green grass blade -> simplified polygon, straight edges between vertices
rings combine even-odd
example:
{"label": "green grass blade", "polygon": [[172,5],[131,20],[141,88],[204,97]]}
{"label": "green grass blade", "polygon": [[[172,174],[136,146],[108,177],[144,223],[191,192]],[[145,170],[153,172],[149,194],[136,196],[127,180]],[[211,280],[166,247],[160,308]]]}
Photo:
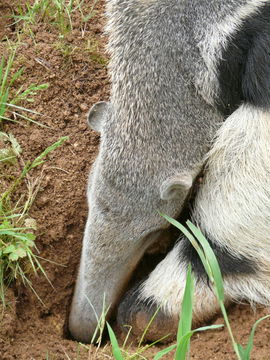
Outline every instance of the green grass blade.
{"label": "green grass blade", "polygon": [[24,68],[22,68],[18,70],[12,77],[9,83],[9,87],[11,87],[16,80],[21,76],[24,70]]}
{"label": "green grass blade", "polygon": [[221,325],[212,325],[198,328],[194,330],[188,332],[182,337],[177,345],[177,351],[175,355],[175,360],[185,360],[188,350],[191,337],[196,333],[199,332],[210,330],[214,330],[223,327],[222,323]]}
{"label": "green grass blade", "polygon": [[[159,311],[160,311],[161,305],[156,309],[156,310],[148,323],[140,339],[138,346],[140,348],[144,340],[145,336],[154,320],[156,317]],[[171,335],[169,334],[167,335],[165,336],[167,336]]]}
{"label": "green grass blade", "polygon": [[[221,310],[233,345],[233,347],[238,359],[241,360],[241,358],[238,347],[233,334],[229,321],[224,303],[224,294],[223,281],[218,263],[214,253],[207,241],[199,229],[188,220],[187,224],[193,233],[192,235],[184,226],[174,219],[171,218],[166,215],[161,214],[164,218],[168,220],[171,224],[177,227],[187,238],[195,248],[201,260],[205,270],[210,280],[214,287]],[[197,240],[193,237],[195,236]]]}
{"label": "green grass blade", "polygon": [[175,344],[176,345],[172,345],[160,351],[155,355],[154,360],[158,360],[162,358],[162,357],[170,352],[175,349],[177,345]]}
{"label": "green grass blade", "polygon": [[8,90],[7,89],[4,93],[0,93],[0,116],[3,117],[7,109],[6,102],[8,98],[9,92],[8,94]]}
{"label": "green grass blade", "polygon": [[4,58],[2,55],[0,66],[0,83],[2,84],[3,83],[2,78],[3,80],[4,65]]}
{"label": "green grass blade", "polygon": [[7,235],[12,237],[17,238],[20,240],[24,240],[23,241],[28,239],[29,234],[19,233],[17,233],[13,231],[8,230],[4,231],[6,230],[1,230],[0,233],[0,235]]}
{"label": "green grass blade", "polygon": [[123,355],[122,357],[121,351],[114,333],[111,327],[107,321],[107,326],[111,343],[112,345],[112,349],[113,355],[115,359],[116,360],[124,360]]}
{"label": "green grass blade", "polygon": [[[199,229],[189,221],[187,221],[187,224],[194,236],[188,231],[184,226],[174,219],[166,215],[161,214],[164,218],[181,231],[182,231],[185,236],[189,239],[196,250],[203,264],[209,278],[211,282],[216,283],[217,287],[218,296],[221,301],[224,301],[224,291],[222,277],[220,269],[215,255],[209,244]],[[199,243],[195,240],[194,235],[195,236]]]}
{"label": "green grass blade", "polygon": [[181,340],[185,335],[191,331],[192,323],[193,297],[194,299],[194,276],[191,271],[191,266],[189,263],[187,274],[185,287],[183,299],[182,306],[178,328],[177,337],[177,346],[175,358],[177,359],[180,358],[180,353],[185,351],[185,353],[189,351],[189,338],[185,344],[186,348],[184,349],[180,347]]}
{"label": "green grass blade", "polygon": [[53,144],[45,149],[32,163],[30,166],[30,169],[32,169],[37,166],[43,163],[44,161],[43,159],[51,152],[63,144],[69,137],[67,136],[63,137],[61,137],[58,141]]}
{"label": "green grass blade", "polygon": [[[13,63],[16,51],[16,49],[14,52],[10,54],[8,59],[7,62],[5,71],[3,71],[1,78],[1,85],[0,92],[1,94],[5,91],[3,90],[9,87],[7,83],[8,83],[8,78],[10,71],[10,69]],[[2,66],[2,63],[1,64]]]}
{"label": "green grass blade", "polygon": [[186,280],[186,282],[183,299],[178,330],[177,337],[177,341],[185,334],[191,330],[192,322],[192,310],[193,306],[194,288],[194,276],[191,271],[191,267],[189,263]]}
{"label": "green grass blade", "polygon": [[177,349],[174,360],[185,360],[188,353],[190,341],[190,339],[192,336],[194,332],[195,331],[190,331],[184,335],[180,340],[177,345]]}
{"label": "green grass blade", "polygon": [[3,104],[9,107],[24,111],[25,112],[27,112],[38,115],[42,115],[42,114],[33,110],[28,109],[11,103],[5,103]]}
{"label": "green grass blade", "polygon": [[248,360],[250,359],[250,355],[253,347],[254,337],[256,329],[260,322],[270,317],[270,315],[266,315],[268,316],[265,316],[256,321],[253,326],[250,334],[247,346],[244,350],[244,356],[243,360]]}
{"label": "green grass blade", "polygon": [[206,239],[200,230],[193,224],[189,221],[187,221],[187,225],[201,245],[204,251],[205,256],[209,265],[211,269],[212,275],[213,276],[216,287],[217,292],[218,294],[218,298],[222,301],[224,301],[224,292],[223,281],[219,265],[216,257],[211,247]]}
{"label": "green grass blade", "polygon": [[242,345],[238,344],[237,345],[236,343],[239,354],[241,360],[249,360],[249,356],[248,359],[245,354],[245,350]]}
{"label": "green grass blade", "polygon": [[196,329],[192,331],[194,332],[194,333],[203,331],[212,330],[220,329],[221,328],[225,326],[222,324],[216,324],[218,325],[214,325],[204,326]]}
{"label": "green grass blade", "polygon": [[207,274],[211,282],[212,280],[213,282],[213,277],[211,272],[211,268],[209,266],[208,262],[206,261],[204,253],[202,249],[192,234],[181,224],[176,220],[164,214],[160,213],[161,217],[162,216],[169,222],[181,231],[188,239],[196,250],[201,260]]}

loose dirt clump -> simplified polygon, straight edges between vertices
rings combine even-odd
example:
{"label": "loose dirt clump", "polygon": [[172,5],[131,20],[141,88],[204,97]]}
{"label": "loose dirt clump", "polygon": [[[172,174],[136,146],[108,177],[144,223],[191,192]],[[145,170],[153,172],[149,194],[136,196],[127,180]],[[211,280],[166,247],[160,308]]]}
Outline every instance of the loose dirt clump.
{"label": "loose dirt clump", "polygon": [[1,2],[0,3],[0,41],[6,41],[6,40],[11,38],[13,35],[14,26],[10,20],[10,16],[12,12],[13,1],[12,0],[8,2],[7,1]]}
{"label": "loose dirt clump", "polygon": [[[36,241],[40,256],[48,261],[40,260],[52,285],[46,279],[42,274],[31,277],[33,287],[42,301],[29,289],[16,282],[8,294],[8,307],[1,319],[0,334],[0,360],[56,359],[61,360],[108,359],[109,346],[104,344],[97,356],[95,346],[86,347],[65,338],[64,327],[76,278],[76,273],[79,261],[84,227],[87,215],[86,186],[89,171],[97,154],[99,142],[99,135],[87,127],[86,116],[89,109],[95,102],[109,98],[109,83],[106,70],[107,56],[105,52],[106,39],[102,32],[104,24],[104,1],[96,2],[94,15],[83,27],[79,16],[73,18],[73,29],[61,40],[56,27],[41,22],[32,26],[32,36],[20,30],[23,24],[11,25],[14,21],[9,16],[16,8],[16,1],[0,4],[0,51],[6,55],[8,51],[8,42],[3,39],[15,40],[16,31],[20,33],[21,40],[17,50],[16,68],[24,67],[23,77],[16,82],[17,89],[23,85],[49,83],[49,88],[37,93],[34,103],[27,106],[43,115],[31,117],[47,127],[25,122],[19,124],[7,123],[4,131],[12,132],[22,146],[24,159],[32,160],[46,148],[62,136],[69,136],[69,140],[60,148],[49,155],[49,160],[44,167],[40,190],[29,215],[37,221],[38,232]],[[191,359],[203,360],[208,359],[231,360],[235,356],[225,330],[195,335],[191,345]],[[267,312],[263,308],[254,314],[247,305],[235,306],[231,311],[231,322],[240,342],[246,341],[251,327],[255,320]],[[269,359],[268,349],[270,323],[266,321],[258,328],[253,359]],[[148,359],[152,359],[160,347],[154,346],[143,354]],[[94,4],[90,0],[83,2],[90,7]],[[224,323],[220,317],[215,323]],[[172,359],[171,354],[163,359]],[[27,3],[21,0],[20,4]]]}

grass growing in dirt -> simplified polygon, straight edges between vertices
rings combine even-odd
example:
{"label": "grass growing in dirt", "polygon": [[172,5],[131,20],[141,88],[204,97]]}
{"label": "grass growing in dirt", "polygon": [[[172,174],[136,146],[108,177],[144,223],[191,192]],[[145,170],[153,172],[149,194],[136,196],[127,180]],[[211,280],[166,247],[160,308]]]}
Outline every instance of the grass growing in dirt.
{"label": "grass growing in dirt", "polygon": [[24,5],[18,4],[15,12],[13,16],[16,24],[22,23],[22,30],[27,33],[33,36],[32,26],[41,23],[51,24],[57,28],[60,37],[63,37],[73,30],[73,14],[79,11],[81,18],[82,26],[94,16],[95,14],[94,8],[98,0],[93,1],[92,5],[88,11],[84,12],[82,7],[85,1],[75,0],[35,0],[34,3],[26,2]]}
{"label": "grass growing in dirt", "polygon": [[[5,306],[5,293],[6,287],[10,285],[13,280],[19,280],[34,290],[27,275],[31,272],[37,273],[39,269],[46,277],[46,274],[40,263],[35,244],[35,236],[36,224],[35,220],[30,218],[28,214],[32,204],[39,189],[41,175],[34,178],[29,177],[29,173],[35,168],[42,165],[46,156],[52,151],[62,145],[66,138],[62,138],[57,142],[47,148],[36,158],[32,161],[24,163],[22,149],[16,138],[10,133],[0,131],[0,174],[2,187],[0,189],[0,300]],[[32,103],[37,92],[48,88],[48,84],[43,84],[39,85],[33,84],[27,87],[21,86],[16,89],[16,81],[23,75],[23,67],[16,71],[13,70],[16,53],[16,49],[11,51],[7,57],[2,57],[0,63],[0,130],[4,128],[4,122],[8,120],[16,122],[23,119],[31,122],[35,122],[27,114],[37,114],[37,113],[25,107],[19,106],[23,102]]]}
{"label": "grass growing in dirt", "polygon": [[20,86],[18,89],[14,90],[14,84],[23,74],[23,67],[15,72],[13,70],[14,62],[16,54],[16,49],[9,52],[7,59],[3,56],[0,61],[0,129],[2,120],[7,120],[16,122],[20,119],[24,119],[34,123],[35,121],[25,114],[36,114],[36,112],[30,110],[24,107],[19,106],[20,103],[25,102],[31,103],[34,101],[33,97],[40,91],[48,88],[49,84],[32,84],[28,87]]}
{"label": "grass growing in dirt", "polygon": [[107,65],[108,59],[100,53],[100,44],[98,40],[94,38],[87,38],[83,46],[79,47],[75,46],[67,40],[68,35],[71,33],[74,27],[73,23],[78,21],[78,17],[80,20],[81,39],[83,39],[85,35],[87,24],[96,14],[96,6],[99,0],[94,0],[89,3],[84,0],[36,0],[33,2],[27,2],[24,4],[18,4],[12,16],[14,23],[18,29],[18,34],[24,34],[35,39],[35,27],[39,24],[44,24],[51,30],[52,28],[57,30],[58,38],[54,45],[57,50],[61,53],[65,60],[71,60],[74,53],[83,51],[89,58],[89,60],[101,65]]}
{"label": "grass growing in dirt", "polygon": [[[33,161],[25,163],[21,155],[21,149],[16,139],[10,134],[0,132],[0,138],[6,147],[0,150],[0,159],[1,177],[3,182],[12,176],[14,179],[5,190],[0,192],[0,299],[5,305],[5,288],[10,285],[12,281],[16,279],[21,281],[34,290],[27,275],[30,271],[35,273],[39,270],[47,277],[45,272],[40,263],[35,244],[35,238],[36,222],[28,214],[32,204],[38,191],[41,177],[36,177],[33,179],[28,175],[33,169],[43,164],[47,155],[62,145],[67,138],[65,136],[52,145],[47,148],[37,157]],[[17,191],[22,183],[24,183],[23,191],[18,196]],[[13,171],[7,170],[8,165],[14,167]],[[17,175],[18,168],[21,168],[20,173]]]}

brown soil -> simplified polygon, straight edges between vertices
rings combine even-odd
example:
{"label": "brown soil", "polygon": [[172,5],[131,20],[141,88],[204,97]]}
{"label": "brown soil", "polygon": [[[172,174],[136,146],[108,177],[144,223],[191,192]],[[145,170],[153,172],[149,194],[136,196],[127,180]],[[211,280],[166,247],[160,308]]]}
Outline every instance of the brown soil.
{"label": "brown soil", "polygon": [[[49,127],[45,128],[32,124],[7,124],[6,129],[14,134],[22,146],[25,159],[32,159],[48,146],[63,136],[69,135],[69,140],[59,149],[49,156],[50,160],[44,167],[44,176],[40,190],[30,214],[38,222],[38,235],[37,246],[42,257],[52,262],[41,261],[53,286],[41,275],[32,277],[33,286],[45,305],[40,302],[32,291],[19,284],[14,284],[8,295],[10,306],[1,319],[0,328],[0,360],[60,359],[108,359],[109,345],[103,345],[96,357],[96,350],[94,346],[85,347],[65,338],[63,329],[72,293],[79,261],[83,231],[87,213],[85,192],[88,173],[98,151],[99,136],[88,128],[86,122],[86,114],[91,105],[97,101],[107,99],[109,95],[109,85],[106,72],[104,46],[106,39],[101,33],[104,23],[103,12],[103,0],[95,8],[95,15],[82,30],[80,19],[74,18],[74,28],[66,38],[64,47],[60,42],[55,26],[40,24],[32,27],[34,38],[22,33],[16,65],[25,67],[23,80],[17,81],[16,86],[46,83],[50,84],[48,89],[37,94],[31,108],[44,115],[36,119]],[[191,346],[191,359],[201,360],[206,359],[230,360],[235,358],[226,330],[201,333],[194,336]],[[254,313],[247,304],[231,308],[230,320],[239,341],[245,343],[252,325],[256,319],[268,312],[263,308]],[[0,5],[0,28],[0,53],[6,54],[8,46],[6,39],[14,40],[21,24],[9,26],[13,21],[7,17],[12,11],[15,1],[8,0]],[[266,320],[258,327],[252,359],[269,359],[270,322]],[[147,359],[152,359],[154,355],[161,347],[155,347],[143,353]],[[85,1],[85,6],[91,8],[93,1]],[[214,323],[224,323],[219,317]],[[163,359],[172,359],[173,355],[168,355]],[[135,351],[135,346],[130,352]]]}

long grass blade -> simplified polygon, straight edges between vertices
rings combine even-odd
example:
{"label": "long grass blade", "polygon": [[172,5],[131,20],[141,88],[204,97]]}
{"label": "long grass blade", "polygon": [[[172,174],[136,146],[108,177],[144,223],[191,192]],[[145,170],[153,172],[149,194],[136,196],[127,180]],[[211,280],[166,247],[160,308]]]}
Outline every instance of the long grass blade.
{"label": "long grass blade", "polygon": [[185,344],[186,348],[180,348],[181,340],[185,335],[191,331],[192,321],[193,300],[194,296],[194,276],[191,271],[191,266],[189,263],[187,274],[185,287],[180,316],[180,318],[177,335],[177,346],[175,358],[176,359],[180,358],[180,353],[185,353],[189,352],[189,347],[190,343],[188,338]]}
{"label": "long grass blade", "polygon": [[194,276],[191,271],[191,266],[189,265],[187,273],[186,282],[183,299],[181,312],[180,314],[180,318],[177,336],[177,341],[179,341],[182,336],[191,330],[192,322],[192,312],[194,293]]}
{"label": "long grass blade", "polygon": [[169,353],[176,348],[177,345],[175,344],[173,345],[172,345],[160,351],[155,355],[154,360],[158,360],[162,358],[164,356]]}
{"label": "long grass blade", "polygon": [[216,285],[216,289],[218,293],[218,298],[222,301],[224,301],[224,292],[223,281],[219,265],[216,257],[211,247],[206,239],[200,230],[193,224],[189,221],[187,221],[187,225],[190,229],[202,247],[203,248],[206,260],[210,266],[215,285]]}
{"label": "long grass blade", "polygon": [[213,283],[213,277],[211,272],[211,268],[210,268],[208,263],[206,260],[204,253],[202,249],[198,243],[193,235],[181,224],[176,220],[164,214],[160,213],[161,217],[162,216],[169,222],[181,231],[188,239],[196,250],[198,254],[208,276],[211,282],[212,281]]}
{"label": "long grass blade", "polygon": [[119,346],[115,335],[111,327],[107,321],[107,326],[111,343],[112,345],[112,350],[115,360],[124,360]]}
{"label": "long grass blade", "polygon": [[266,315],[268,316],[265,316],[256,321],[253,326],[250,334],[247,346],[245,349],[243,347],[243,356],[242,360],[249,360],[250,358],[251,352],[253,347],[254,337],[256,329],[260,322],[270,317],[270,315]]}

